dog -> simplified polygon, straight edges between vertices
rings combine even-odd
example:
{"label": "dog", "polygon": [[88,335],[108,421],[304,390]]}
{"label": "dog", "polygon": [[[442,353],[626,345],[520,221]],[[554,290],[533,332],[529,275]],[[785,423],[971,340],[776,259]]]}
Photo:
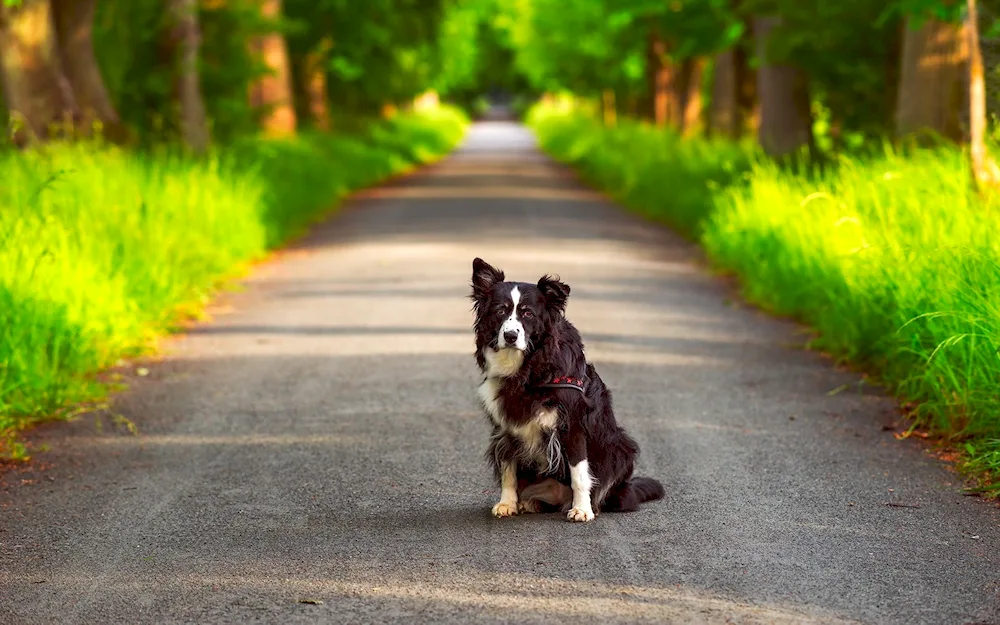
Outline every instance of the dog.
{"label": "dog", "polygon": [[632,476],[639,446],[618,424],[613,411],[611,394],[591,363],[587,362],[580,334],[565,316],[570,287],[557,277],[543,276],[536,284],[505,281],[505,273],[477,257],[473,262],[470,297],[473,303],[476,363],[485,377],[477,392],[492,431],[486,455],[501,493],[492,513],[497,519],[524,513],[564,511],[569,521],[590,522],[601,511],[632,512],[642,503],[664,498],[664,486],[653,478]]}

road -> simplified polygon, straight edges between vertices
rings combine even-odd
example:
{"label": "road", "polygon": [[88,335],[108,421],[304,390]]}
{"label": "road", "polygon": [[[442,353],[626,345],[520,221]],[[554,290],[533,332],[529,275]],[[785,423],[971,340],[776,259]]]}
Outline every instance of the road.
{"label": "road", "polygon": [[[132,388],[117,398],[116,409],[141,429],[137,438],[94,416],[36,431],[52,447],[29,468],[5,474],[0,499],[0,623],[365,623],[410,622],[1000,623],[1000,510],[990,503],[961,495],[960,480],[916,441],[896,439],[886,427],[894,418],[893,403],[817,353],[801,351],[802,329],[739,304],[731,287],[708,273],[693,246],[592,193],[538,151],[528,130],[507,121],[476,124],[459,152],[425,171],[358,195],[335,217],[252,274],[243,291],[220,298],[213,319],[166,343],[166,357],[126,372]],[[619,419],[642,446],[639,471],[665,483],[667,498],[630,515],[603,514],[590,524],[567,523],[561,514],[495,519],[488,513],[497,496],[483,458],[489,428],[478,410],[468,285],[472,259],[478,255],[526,282],[552,271],[573,286],[568,311],[615,399]]]}

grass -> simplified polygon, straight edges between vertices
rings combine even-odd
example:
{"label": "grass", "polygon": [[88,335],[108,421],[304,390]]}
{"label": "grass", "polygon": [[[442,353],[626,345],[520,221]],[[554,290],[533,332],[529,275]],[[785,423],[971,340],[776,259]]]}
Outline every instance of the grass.
{"label": "grass", "polygon": [[343,135],[303,135],[291,140],[246,140],[198,161],[171,149],[141,154],[91,145],[53,145],[30,153],[0,152],[0,169],[5,173],[0,198],[0,455],[17,458],[27,453],[15,434],[37,422],[69,416],[86,404],[103,400],[110,388],[94,375],[124,358],[151,352],[157,337],[171,330],[179,319],[196,314],[219,285],[329,211],[345,195],[451,150],[464,134],[465,118],[452,108],[405,115]]}
{"label": "grass", "polygon": [[969,190],[966,158],[955,148],[928,149],[901,154],[888,147],[866,158],[842,158],[820,170],[790,170],[766,161],[751,146],[701,140],[683,141],[668,132],[630,121],[606,129],[590,115],[566,105],[537,106],[528,118],[546,152],[579,168],[586,178],[633,208],[668,223],[702,244],[715,264],[739,276],[746,298],[770,311],[795,317],[819,331],[814,346],[871,374],[899,398],[913,418],[913,428],[928,432],[964,453],[959,466],[978,479],[980,489],[1000,495],[1000,238],[999,199],[981,199]]}

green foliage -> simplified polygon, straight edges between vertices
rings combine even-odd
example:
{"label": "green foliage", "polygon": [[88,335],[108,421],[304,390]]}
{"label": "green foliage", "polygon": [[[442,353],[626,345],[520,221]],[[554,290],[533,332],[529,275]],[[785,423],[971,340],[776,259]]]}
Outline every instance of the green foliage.
{"label": "green foliage", "polygon": [[[175,51],[170,34],[171,25],[162,2],[151,0],[102,0],[98,5],[94,28],[95,51],[106,86],[121,117],[146,144],[176,138],[179,127],[178,112],[173,96],[178,70]],[[224,3],[211,3],[198,13],[202,37],[200,69],[202,91],[213,136],[224,143],[256,129],[257,113],[250,108],[247,85],[265,71],[250,58],[248,43],[250,36],[275,28],[261,18],[257,4],[251,0],[231,0]]]}
{"label": "green foliage", "polygon": [[286,0],[284,4],[286,16],[293,25],[288,38],[293,55],[300,57],[313,50],[326,38],[332,42],[329,58],[329,91],[335,107],[352,111],[376,111],[385,103],[404,103],[430,87],[440,65],[439,48],[439,29],[446,9],[445,0],[368,0],[361,2],[350,0]]}
{"label": "green foliage", "polygon": [[448,5],[441,30],[440,49],[441,68],[432,84],[436,90],[450,99],[475,108],[484,96],[491,92],[505,91],[510,94],[530,95],[535,91],[521,72],[517,70],[512,32],[516,15],[513,4],[500,0],[455,0]]}
{"label": "green foliage", "polygon": [[111,98],[123,121],[146,140],[161,139],[176,131],[177,126],[173,110],[165,110],[164,104],[171,101],[174,79],[173,64],[162,43],[164,30],[167,26],[166,15],[161,3],[147,0],[103,0],[97,4],[93,36],[98,65]]}
{"label": "green foliage", "polygon": [[[1000,476],[1000,393],[996,383],[1000,370],[1000,226],[995,217],[1000,201],[983,202],[969,189],[966,159],[957,148],[899,154],[888,148],[878,155],[862,159],[844,159],[820,172],[792,172],[735,146],[695,141],[680,143],[667,132],[625,124],[611,130],[577,111],[539,108],[530,116],[544,147],[556,157],[575,164],[597,184],[626,199],[632,208],[692,232],[717,265],[740,276],[746,297],[772,311],[796,317],[820,331],[814,346],[876,374],[901,400],[916,402],[915,422],[953,442],[965,441],[966,469]],[[657,151],[656,139],[672,147]]]}
{"label": "green foliage", "polygon": [[535,106],[528,115],[527,122],[535,131],[543,148],[559,160],[574,166],[588,182],[602,189],[627,206],[646,212],[655,211],[663,220],[689,238],[697,239],[700,235],[707,209],[719,190],[737,183],[750,166],[751,154],[749,147],[722,141],[684,141],[670,129],[660,129],[624,119],[613,131],[595,133],[593,118],[578,107],[564,102],[562,107]]}
{"label": "green foliage", "polygon": [[247,43],[252,36],[281,30],[284,25],[265,22],[260,15],[257,0],[228,0],[224,3],[215,3],[201,10],[199,19],[202,36],[201,57],[199,66],[201,87],[213,138],[217,141],[225,142],[255,132],[261,112],[253,110],[248,99],[248,84],[268,71],[259,61],[255,61],[249,53]]}
{"label": "green foliage", "polygon": [[890,134],[893,130],[904,19],[913,27],[928,18],[956,21],[964,16],[964,3],[944,0],[895,0],[881,3],[868,0],[673,0],[513,0],[510,5],[517,18],[512,30],[518,68],[539,90],[566,91],[591,98],[603,90],[612,89],[619,95],[619,102],[646,93],[647,45],[652,32],[666,43],[668,60],[675,63],[694,56],[707,56],[737,44],[750,54],[752,66],[761,64],[747,27],[755,16],[779,16],[780,24],[770,35],[766,54],[770,60],[803,69],[816,112],[823,118],[818,128],[821,147],[830,152]]}
{"label": "green foliage", "polygon": [[[898,59],[901,45],[899,16],[884,15],[884,6],[867,0],[773,0],[767,4],[773,5],[782,18],[782,24],[771,34],[768,55],[773,61],[787,63],[802,69],[809,78],[812,98],[827,109],[839,143],[850,132],[876,135],[891,127],[898,79]],[[746,11],[754,11],[755,5],[751,3]]]}
{"label": "green foliage", "polygon": [[39,420],[70,415],[82,401],[100,399],[108,388],[96,383],[93,374],[123,358],[147,352],[156,336],[172,327],[180,315],[197,311],[222,279],[235,275],[244,265],[299,232],[348,193],[450,150],[463,135],[464,117],[444,107],[436,112],[401,116],[348,136],[305,135],[290,141],[241,140],[202,161],[194,161],[169,148],[150,155],[87,145],[58,145],[25,154],[0,153],[4,182],[0,187],[0,328],[0,448],[11,433]]}
{"label": "green foliage", "polygon": [[894,15],[914,18],[913,25],[918,28],[923,20],[932,18],[947,22],[958,22],[964,17],[966,7],[965,2],[959,2],[947,0],[894,0],[885,9],[885,16],[889,17]]}
{"label": "green foliage", "polygon": [[513,4],[516,14],[512,35],[516,45],[518,67],[538,88],[548,90],[569,90],[579,94],[592,94],[608,88],[627,93],[641,93],[646,89],[645,72],[649,35],[655,32],[668,43],[668,58],[676,62],[693,56],[710,54],[732,43],[740,34],[742,26],[725,0],[692,0],[671,2],[648,0],[519,0]]}

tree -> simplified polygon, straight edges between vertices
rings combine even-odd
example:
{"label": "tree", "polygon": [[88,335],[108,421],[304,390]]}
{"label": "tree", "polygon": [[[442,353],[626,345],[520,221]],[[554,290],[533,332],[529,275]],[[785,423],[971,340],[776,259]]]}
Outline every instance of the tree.
{"label": "tree", "polygon": [[780,17],[769,16],[753,18],[753,31],[760,63],[757,73],[758,93],[760,101],[761,115],[758,135],[761,146],[770,156],[781,157],[790,155],[805,147],[811,147],[813,141],[809,94],[806,78],[802,71],[788,64],[776,62],[769,55],[768,45],[771,34],[781,21]]}
{"label": "tree", "polygon": [[302,92],[305,100],[305,108],[309,116],[312,126],[318,130],[327,131],[331,130],[332,125],[329,107],[326,65],[329,61],[329,51],[332,46],[331,38],[324,38],[314,49],[306,54],[301,65]]}
{"label": "tree", "polygon": [[715,57],[711,97],[709,108],[709,129],[714,134],[734,140],[756,130],[757,106],[757,83],[756,70],[750,66],[749,57],[745,49],[746,43],[742,39],[733,46],[719,53]]}
{"label": "tree", "polygon": [[125,140],[124,128],[110,98],[95,58],[92,35],[97,0],[24,0],[16,3],[6,2],[0,3],[0,78],[8,107],[20,126],[14,140],[22,145],[31,139],[42,140],[53,136],[88,135],[98,123],[104,136],[116,141]]}
{"label": "tree", "polygon": [[52,0],[54,22],[61,64],[82,116],[82,127],[87,131],[96,121],[102,125],[105,136],[115,140],[124,140],[124,128],[109,95],[95,57],[93,42],[93,27],[97,0]]}
{"label": "tree", "polygon": [[198,65],[200,38],[196,0],[169,0],[168,6],[173,26],[172,37],[179,61],[176,89],[179,102],[181,135],[185,144],[196,153],[205,152],[209,143],[209,134],[205,109],[199,78]]}
{"label": "tree", "polygon": [[829,148],[855,141],[859,136],[878,136],[891,131],[893,124],[894,89],[885,85],[895,85],[899,58],[898,34],[901,15],[894,5],[901,1],[909,2],[926,0],[892,0],[885,2],[861,0],[740,0],[739,12],[748,17],[764,15],[781,17],[768,34],[767,54],[772,63],[797,68],[805,79],[809,98],[823,114],[817,127]]}
{"label": "tree", "polygon": [[703,102],[702,93],[704,72],[707,61],[705,57],[694,57],[685,61],[682,73],[684,77],[684,92],[682,101],[680,127],[682,134],[689,137],[700,131],[702,126]]}
{"label": "tree", "polygon": [[439,35],[446,3],[454,0],[332,0],[284,0],[283,7],[291,27],[286,38],[294,65],[303,66],[305,56],[315,51],[325,37],[333,43],[324,64],[328,92],[333,109],[369,115],[407,103],[430,86],[442,66]]}
{"label": "tree", "polygon": [[996,188],[1000,183],[1000,169],[988,155],[985,142],[986,118],[986,104],[985,81],[982,55],[979,41],[978,12],[975,0],[967,0],[966,30],[968,34],[969,60],[970,140],[970,162],[974,185],[981,191],[990,188]]}
{"label": "tree", "polygon": [[81,117],[72,89],[63,71],[52,14],[52,6],[49,0],[25,0],[15,7],[6,3],[0,4],[0,76],[6,103],[18,128],[14,140],[22,145],[32,138],[42,140],[75,126]]}
{"label": "tree", "polygon": [[656,28],[650,28],[646,68],[651,118],[656,126],[666,126],[672,115],[671,106],[671,96],[675,94],[674,84],[675,78],[667,52],[667,45]]}
{"label": "tree", "polygon": [[906,20],[903,42],[896,114],[896,132],[900,137],[928,130],[954,140],[963,139],[962,120],[966,97],[966,64],[968,60],[968,39],[961,24],[945,21],[936,17],[926,18],[920,15],[911,15]]}
{"label": "tree", "polygon": [[[250,45],[252,54],[261,61],[266,68],[266,74],[254,81],[250,87],[250,98],[251,106],[256,109],[263,109],[261,127],[265,134],[271,136],[294,134],[297,123],[292,94],[289,58],[284,36],[279,32],[275,31],[252,38]],[[272,23],[280,19],[282,8],[282,0],[260,0],[260,8],[262,16]],[[317,77],[315,72],[309,77],[315,81]]]}

